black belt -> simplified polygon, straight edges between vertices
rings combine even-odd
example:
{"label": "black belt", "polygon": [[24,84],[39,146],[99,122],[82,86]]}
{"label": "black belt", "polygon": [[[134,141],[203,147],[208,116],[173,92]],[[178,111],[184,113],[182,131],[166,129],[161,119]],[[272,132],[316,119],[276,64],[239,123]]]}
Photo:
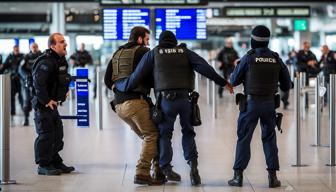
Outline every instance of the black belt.
{"label": "black belt", "polygon": [[189,98],[190,94],[191,93],[187,90],[183,90],[185,89],[181,90],[168,90],[160,91],[160,92],[162,96],[163,97],[169,100],[172,100],[180,98]]}
{"label": "black belt", "polygon": [[247,100],[254,100],[263,101],[270,100],[274,100],[274,97],[276,96],[272,95],[247,95]]}
{"label": "black belt", "polygon": [[116,96],[118,95],[115,95],[115,104],[118,105],[116,104],[121,104],[125,102],[125,101],[139,99],[143,99],[146,97],[141,94],[123,94],[122,96],[120,95]]}

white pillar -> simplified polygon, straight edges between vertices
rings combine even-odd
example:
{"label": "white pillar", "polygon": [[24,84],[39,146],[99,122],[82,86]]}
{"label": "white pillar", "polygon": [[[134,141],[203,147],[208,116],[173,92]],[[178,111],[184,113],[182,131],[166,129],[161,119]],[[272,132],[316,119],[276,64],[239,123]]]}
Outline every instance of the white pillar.
{"label": "white pillar", "polygon": [[58,32],[63,34],[64,36],[65,34],[65,20],[64,7],[64,3],[53,3],[52,6],[52,23],[50,27],[50,34],[53,33]]}

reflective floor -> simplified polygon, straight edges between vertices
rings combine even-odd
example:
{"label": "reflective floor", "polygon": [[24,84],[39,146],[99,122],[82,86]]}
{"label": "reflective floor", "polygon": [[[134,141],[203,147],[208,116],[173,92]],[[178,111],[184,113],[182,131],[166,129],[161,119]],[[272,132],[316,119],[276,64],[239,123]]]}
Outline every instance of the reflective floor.
{"label": "reflective floor", "polygon": [[[21,112],[12,119],[11,136],[11,177],[19,183],[15,185],[2,186],[2,191],[53,191],[57,192],[64,191],[96,192],[111,191],[115,192],[138,191],[166,191],[187,192],[191,191],[208,192],[241,191],[286,191],[319,192],[336,191],[336,180],[335,167],[329,167],[325,166],[329,159],[329,147],[311,147],[315,140],[313,95],[311,99],[311,104],[302,122],[302,163],[310,166],[297,168],[290,165],[295,164],[296,142],[293,101],[293,96],[291,92],[290,106],[288,110],[278,110],[284,112],[283,134],[277,132],[281,170],[278,175],[283,187],[276,189],[268,189],[266,166],[262,148],[260,128],[256,129],[251,145],[252,157],[248,167],[244,174],[244,186],[240,188],[231,187],[226,183],[232,176],[236,137],[236,122],[238,114],[238,108],[234,103],[234,97],[225,93],[224,98],[218,100],[218,119],[213,119],[211,104],[207,104],[206,84],[204,80],[200,85],[200,106],[202,113],[203,125],[195,128],[197,135],[196,139],[199,153],[199,168],[202,179],[202,185],[198,187],[191,187],[189,176],[189,168],[183,157],[181,142],[180,123],[176,123],[173,142],[174,154],[173,161],[174,169],[181,174],[183,180],[179,183],[170,183],[160,186],[142,186],[133,184],[133,179],[135,172],[135,165],[139,155],[141,142],[136,136],[112,111],[109,107],[109,99],[104,97],[102,104],[103,110],[103,130],[98,130],[95,121],[95,115],[94,100],[92,100],[90,112],[91,116],[91,128],[77,128],[74,121],[64,121],[65,140],[65,147],[61,154],[66,164],[75,166],[76,172],[59,176],[37,176],[33,155],[33,146],[35,135],[34,126],[24,127],[20,126],[23,116]],[[325,107],[322,119],[322,144],[328,145],[328,111]],[[64,106],[61,110],[64,114],[69,114],[69,109]]]}

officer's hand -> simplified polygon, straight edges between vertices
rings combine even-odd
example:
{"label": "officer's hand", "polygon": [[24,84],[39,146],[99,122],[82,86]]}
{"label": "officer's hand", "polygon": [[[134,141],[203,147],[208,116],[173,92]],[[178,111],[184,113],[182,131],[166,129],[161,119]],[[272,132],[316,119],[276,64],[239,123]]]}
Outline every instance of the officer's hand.
{"label": "officer's hand", "polygon": [[228,81],[226,85],[225,86],[225,88],[231,93],[229,94],[233,94],[234,93],[233,88],[233,87]]}
{"label": "officer's hand", "polygon": [[47,103],[46,107],[49,107],[53,110],[57,108],[57,102],[53,100],[50,100],[48,104]]}

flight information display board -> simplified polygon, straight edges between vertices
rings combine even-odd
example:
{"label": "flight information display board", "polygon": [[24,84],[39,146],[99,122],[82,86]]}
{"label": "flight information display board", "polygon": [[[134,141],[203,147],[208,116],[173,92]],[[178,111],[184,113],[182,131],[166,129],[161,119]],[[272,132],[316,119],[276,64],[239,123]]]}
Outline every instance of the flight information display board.
{"label": "flight information display board", "polygon": [[128,40],[131,29],[135,26],[143,26],[149,29],[150,21],[150,10],[148,9],[130,9],[117,8],[115,9],[103,9],[103,29],[104,39],[107,40]]}
{"label": "flight information display board", "polygon": [[158,39],[161,32],[166,30],[170,30],[176,34],[177,39],[186,40],[199,40],[207,38],[206,33],[206,9],[175,9],[155,9],[156,31],[156,39]]}
{"label": "flight information display board", "polygon": [[208,0],[100,0],[100,3],[103,5],[204,5],[208,4]]}

